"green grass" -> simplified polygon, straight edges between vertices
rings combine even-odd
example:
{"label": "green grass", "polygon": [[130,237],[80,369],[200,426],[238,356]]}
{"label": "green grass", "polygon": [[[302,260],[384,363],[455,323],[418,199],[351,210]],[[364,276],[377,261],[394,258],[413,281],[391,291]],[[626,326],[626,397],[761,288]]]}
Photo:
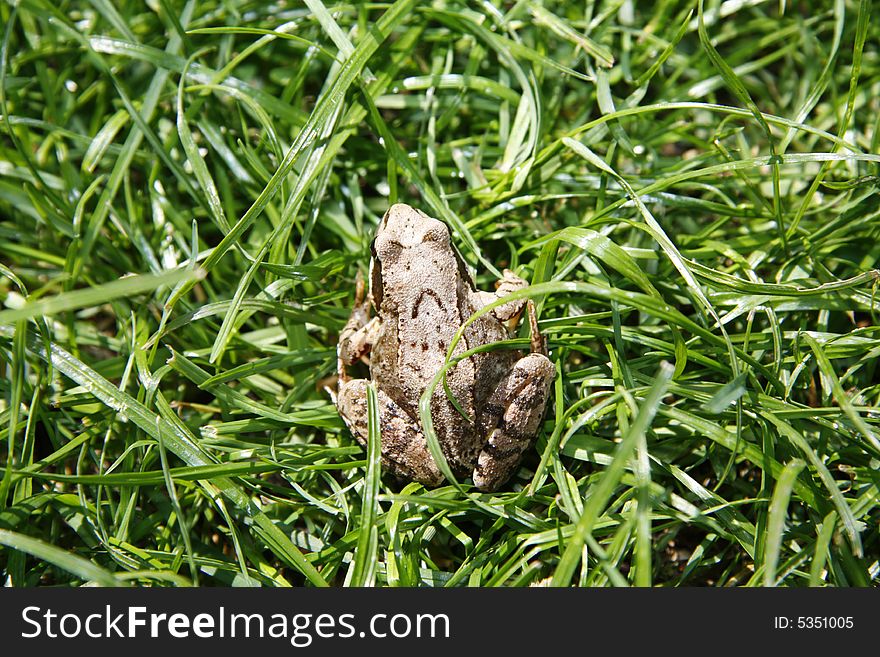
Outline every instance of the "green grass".
{"label": "green grass", "polygon": [[[1,5],[0,92],[0,561],[5,585],[267,585],[496,586],[555,585],[870,586],[880,581],[880,326],[876,296],[880,255],[880,26],[869,2],[543,2],[247,3],[50,2],[23,0]],[[336,338],[352,307],[355,275],[366,270],[373,227],[389,205],[400,199],[447,221],[484,290],[504,266],[527,278],[558,373],[542,432],[513,480],[496,494],[478,494],[466,479],[433,489],[380,477],[377,434],[366,451],[353,440],[332,405]],[[505,346],[527,346],[526,331]]]}

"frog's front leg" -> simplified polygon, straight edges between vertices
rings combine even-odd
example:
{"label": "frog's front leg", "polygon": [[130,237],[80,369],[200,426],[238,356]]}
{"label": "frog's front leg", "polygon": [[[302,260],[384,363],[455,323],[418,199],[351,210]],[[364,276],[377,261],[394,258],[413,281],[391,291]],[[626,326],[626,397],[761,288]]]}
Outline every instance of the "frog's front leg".
{"label": "frog's front leg", "polygon": [[365,298],[365,288],[362,276],[358,274],[356,285],[355,303],[348,321],[340,333],[337,349],[337,361],[340,385],[350,379],[347,373],[346,366],[351,365],[370,352],[380,327],[379,317],[370,320],[369,313],[370,300]]}
{"label": "frog's front leg", "polygon": [[491,395],[485,407],[495,416],[490,422],[490,433],[479,455],[477,464],[473,471],[473,480],[476,487],[483,491],[493,491],[506,482],[518,467],[523,453],[531,444],[537,433],[546,408],[552,382],[555,376],[555,367],[546,355],[543,337],[538,330],[534,304],[529,302],[528,307],[532,338],[531,342],[532,352],[516,362]]}
{"label": "frog's front leg", "polygon": [[[379,425],[381,429],[381,448],[383,469],[430,486],[439,485],[443,480],[443,476],[432,457],[420,426],[396,403],[381,389],[376,391],[379,410]],[[366,446],[368,438],[367,399],[367,380],[355,378],[344,383],[339,388],[337,406],[347,426],[360,443]]]}
{"label": "frog's front leg", "polygon": [[[496,284],[496,291],[493,293],[482,291],[478,292],[481,303],[485,305],[504,297],[517,290],[522,289],[528,286],[528,282],[518,276],[508,269],[503,270],[503,276]],[[518,299],[501,305],[493,309],[491,312],[499,321],[507,322],[519,315],[526,303],[526,299]]]}

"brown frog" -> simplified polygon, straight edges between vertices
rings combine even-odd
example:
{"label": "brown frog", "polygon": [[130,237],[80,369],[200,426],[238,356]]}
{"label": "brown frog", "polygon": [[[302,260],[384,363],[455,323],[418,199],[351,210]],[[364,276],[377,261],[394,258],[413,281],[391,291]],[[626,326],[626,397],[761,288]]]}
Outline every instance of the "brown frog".
{"label": "brown frog", "polygon": [[[427,485],[438,485],[444,478],[429,450],[418,416],[419,397],[444,363],[452,338],[474,311],[528,284],[506,269],[495,293],[477,291],[465,264],[452,245],[447,225],[401,202],[390,207],[378,227],[372,247],[369,297],[365,299],[363,280],[358,283],[355,306],[338,342],[339,384],[336,407],[354,436],[365,445],[367,437],[366,379],[350,379],[346,367],[369,354],[370,377],[376,388],[380,414],[382,468]],[[508,328],[527,305],[531,331],[531,351],[496,350],[474,354],[447,371],[447,382],[464,415],[449,401],[442,385],[435,387],[431,402],[432,424],[445,457],[456,475],[471,476],[477,489],[490,492],[505,483],[517,469],[523,453],[533,441],[543,416],[555,370],[538,329],[533,303],[517,299],[496,308],[467,326],[452,355],[508,338]],[[378,315],[369,319],[371,305]]]}

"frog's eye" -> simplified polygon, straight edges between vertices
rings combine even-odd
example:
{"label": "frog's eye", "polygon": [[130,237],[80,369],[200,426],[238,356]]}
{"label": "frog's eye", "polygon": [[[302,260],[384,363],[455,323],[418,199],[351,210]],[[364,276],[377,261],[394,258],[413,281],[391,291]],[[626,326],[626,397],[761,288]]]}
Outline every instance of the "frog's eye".
{"label": "frog's eye", "polygon": [[449,231],[446,225],[438,221],[436,224],[431,226],[423,235],[422,240],[424,242],[449,242]]}
{"label": "frog's eye", "polygon": [[403,249],[403,247],[399,241],[385,237],[377,237],[374,241],[372,247],[373,255],[381,261],[386,262],[395,260]]}

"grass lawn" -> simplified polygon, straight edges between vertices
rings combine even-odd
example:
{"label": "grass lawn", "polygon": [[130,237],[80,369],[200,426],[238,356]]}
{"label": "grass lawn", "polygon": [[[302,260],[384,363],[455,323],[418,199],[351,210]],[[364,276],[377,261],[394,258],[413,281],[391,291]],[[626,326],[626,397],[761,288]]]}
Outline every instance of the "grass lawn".
{"label": "grass lawn", "polygon": [[[872,586],[880,582],[880,325],[877,299],[880,253],[880,22],[869,1],[604,2],[401,0],[391,3],[135,2],[23,0],[0,5],[0,566],[7,586],[150,585],[609,586]],[[376,436],[365,451],[344,427],[327,391],[335,389],[337,337],[352,308],[356,273],[366,273],[375,223],[398,200],[447,221],[482,290],[507,266],[528,280],[557,373],[542,431],[512,480],[495,494],[478,493],[467,479],[434,488],[380,477]],[[528,347],[528,328],[497,348]]]}

